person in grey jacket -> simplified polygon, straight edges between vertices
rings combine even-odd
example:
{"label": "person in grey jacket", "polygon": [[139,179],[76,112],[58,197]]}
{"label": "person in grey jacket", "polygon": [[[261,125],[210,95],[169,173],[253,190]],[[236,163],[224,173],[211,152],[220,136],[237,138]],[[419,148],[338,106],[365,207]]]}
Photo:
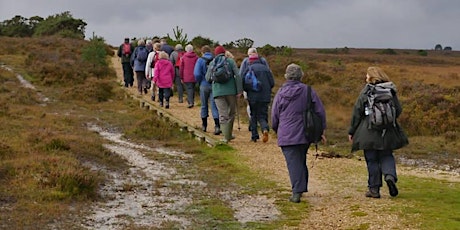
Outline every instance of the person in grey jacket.
{"label": "person in grey jacket", "polygon": [[251,68],[255,75],[260,86],[260,91],[255,91],[251,89],[253,88],[243,83],[243,89],[247,94],[247,98],[249,105],[251,115],[250,120],[251,139],[254,143],[259,139],[259,135],[257,125],[259,122],[263,136],[262,141],[267,143],[268,139],[269,126],[268,121],[268,107],[271,100],[271,91],[274,86],[274,81],[273,76],[271,71],[265,63],[265,62],[261,60],[257,54],[252,54],[248,60],[248,69]]}
{"label": "person in grey jacket", "polygon": [[[271,118],[273,131],[277,133],[278,143],[284,155],[287,165],[292,188],[292,195],[289,200],[295,203],[299,203],[303,192],[308,192],[308,170],[306,162],[308,149],[312,141],[307,138],[306,133],[306,128],[304,125],[304,111],[306,111],[308,104],[307,105],[308,86],[302,83],[301,80],[304,74],[300,66],[295,64],[291,64],[287,66],[285,75],[286,81],[278,91],[274,98],[272,106],[272,113]],[[311,87],[311,98],[313,105],[314,111],[321,119],[324,128],[322,137],[322,141],[326,142],[325,130],[326,128],[326,116],[324,107],[316,92]]]}
{"label": "person in grey jacket", "polygon": [[352,142],[352,152],[363,149],[366,161],[368,173],[368,190],[365,195],[367,197],[380,198],[380,187],[382,187],[382,174],[389,189],[390,196],[398,196],[398,190],[396,186],[397,178],[395,160],[393,154],[393,150],[398,149],[408,144],[408,139],[396,121],[395,126],[384,130],[378,130],[369,127],[368,121],[369,117],[365,110],[368,105],[368,93],[372,85],[379,85],[391,89],[393,97],[393,103],[395,107],[397,118],[402,112],[402,108],[398,99],[396,88],[382,69],[378,67],[368,67],[366,79],[367,84],[362,90],[355,103],[353,110],[350,127],[348,131],[349,142]]}

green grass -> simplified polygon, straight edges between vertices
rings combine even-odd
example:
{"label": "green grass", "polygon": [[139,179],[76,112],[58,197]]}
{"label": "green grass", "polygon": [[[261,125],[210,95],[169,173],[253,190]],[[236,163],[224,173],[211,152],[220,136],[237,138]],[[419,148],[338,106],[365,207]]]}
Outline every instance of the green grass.
{"label": "green grass", "polygon": [[442,180],[426,179],[409,176],[401,176],[398,183],[399,187],[401,191],[399,196],[395,200],[394,210],[404,216],[410,217],[408,221],[419,226],[420,229],[460,229],[460,183],[450,182]]}

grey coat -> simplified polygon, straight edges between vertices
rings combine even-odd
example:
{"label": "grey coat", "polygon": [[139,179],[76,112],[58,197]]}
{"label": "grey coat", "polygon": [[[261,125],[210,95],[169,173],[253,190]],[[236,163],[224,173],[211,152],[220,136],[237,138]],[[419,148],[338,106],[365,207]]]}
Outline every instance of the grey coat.
{"label": "grey coat", "polygon": [[[401,148],[408,144],[408,139],[397,121],[396,126],[382,131],[368,128],[368,121],[369,117],[365,115],[365,107],[367,103],[367,93],[369,89],[369,85],[366,85],[361,92],[354,106],[351,122],[348,134],[353,136],[352,152],[359,150],[393,150]],[[384,83],[379,83],[388,88],[388,87],[392,89],[393,97],[393,101],[396,111],[396,118],[402,113],[402,108],[397,96],[396,88],[392,82],[386,82]]]}

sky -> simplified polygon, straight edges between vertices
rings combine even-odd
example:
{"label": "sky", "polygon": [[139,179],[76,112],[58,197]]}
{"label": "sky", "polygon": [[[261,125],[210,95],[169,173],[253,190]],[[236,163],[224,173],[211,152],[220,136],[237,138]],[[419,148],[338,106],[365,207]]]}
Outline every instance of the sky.
{"label": "sky", "polygon": [[456,0],[234,0],[230,1],[220,0],[135,0],[128,1],[93,0],[0,0],[0,21],[8,20],[17,15],[27,18],[34,16],[46,17],[69,11],[74,19],[81,19],[87,23],[85,30],[87,40],[94,35],[104,38],[109,45],[120,45],[125,37],[136,38],[173,36],[176,25],[191,40],[198,35],[223,44],[243,38],[248,38],[254,41],[254,46],[259,47],[269,44],[273,46],[287,46],[293,48],[356,48],[433,49],[437,43],[444,47],[449,46],[456,50],[460,50],[460,31],[458,27],[460,20],[460,1]]}

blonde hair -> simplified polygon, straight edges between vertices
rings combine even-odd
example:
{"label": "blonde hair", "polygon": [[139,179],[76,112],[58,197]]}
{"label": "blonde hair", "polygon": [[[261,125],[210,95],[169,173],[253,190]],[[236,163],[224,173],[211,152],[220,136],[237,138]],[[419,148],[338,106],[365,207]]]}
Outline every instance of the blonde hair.
{"label": "blonde hair", "polygon": [[159,58],[162,59],[169,59],[169,57],[168,53],[164,52],[165,51],[160,51],[159,54]]}
{"label": "blonde hair", "polygon": [[137,44],[139,45],[137,46],[145,45],[145,40],[141,39],[142,40],[138,40]]}
{"label": "blonde hair", "polygon": [[232,58],[233,60],[234,56],[231,52],[227,50],[226,52],[225,50],[225,56],[229,58]]}
{"label": "blonde hair", "polygon": [[380,82],[389,82],[390,80],[386,73],[380,68],[379,67],[371,66],[372,67],[368,67],[367,72],[366,82],[369,83],[374,84]]}

